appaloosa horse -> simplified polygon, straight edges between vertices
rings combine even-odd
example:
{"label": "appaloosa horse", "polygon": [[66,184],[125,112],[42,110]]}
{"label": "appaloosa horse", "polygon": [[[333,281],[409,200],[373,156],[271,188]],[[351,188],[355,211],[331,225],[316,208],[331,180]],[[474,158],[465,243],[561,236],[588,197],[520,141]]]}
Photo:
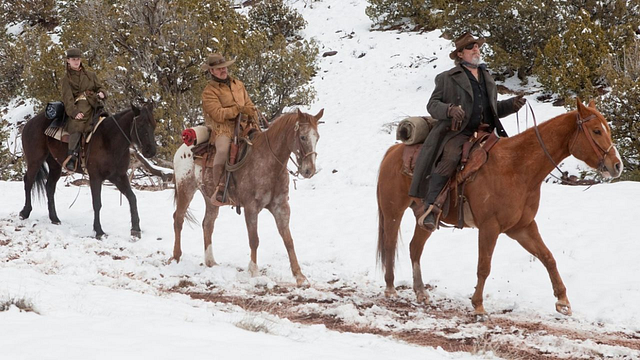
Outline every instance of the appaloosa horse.
{"label": "appaloosa horse", "polygon": [[[535,218],[539,205],[541,184],[557,163],[571,155],[598,169],[604,176],[617,177],[622,173],[623,166],[618,152],[612,143],[610,127],[591,101],[587,108],[578,100],[577,109],[540,124],[541,142],[532,128],[516,136],[500,139],[490,152],[488,160],[477,173],[475,179],[467,184],[464,190],[471,212],[466,219],[466,226],[479,228],[477,276],[477,284],[471,300],[476,316],[482,320],[486,315],[483,303],[483,289],[490,270],[492,256],[498,235],[504,233],[519,242],[521,246],[541,261],[548,271],[556,298],[556,311],[568,315],[572,312],[564,284],[558,272],[553,255],[545,245],[539,233]],[[407,196],[412,178],[402,173],[404,144],[398,144],[391,147],[385,155],[380,167],[377,189],[379,220],[378,255],[385,273],[385,296],[395,296],[394,279],[394,266],[398,234],[402,217],[406,209],[411,206],[416,218],[422,213],[423,201]],[[428,302],[428,297],[422,280],[420,258],[426,241],[432,233],[416,225],[410,245],[410,256],[413,272],[413,288],[419,302]],[[450,224],[456,224],[458,210],[452,198],[448,217],[440,220]],[[545,147],[553,161],[544,152]]]}
{"label": "appaloosa horse", "polygon": [[[156,122],[152,114],[152,104],[140,108],[135,106],[104,119],[84,148],[85,160],[92,195],[94,214],[93,228],[98,239],[105,234],[100,224],[101,196],[101,186],[105,179],[111,181],[126,197],[130,206],[132,228],[131,235],[140,239],[141,233],[136,198],[131,188],[127,174],[130,158],[129,148],[133,145],[138,148],[145,157],[150,158],[156,155],[156,146],[154,133]],[[28,218],[32,210],[31,197],[32,190],[37,189],[40,193],[45,186],[48,203],[49,217],[53,224],[61,224],[56,212],[54,195],[56,184],[60,177],[62,169],[61,165],[67,156],[68,144],[47,136],[44,132],[52,121],[46,118],[44,113],[40,113],[26,123],[22,133],[22,143],[27,169],[24,179],[26,201],[20,215],[22,219]],[[45,160],[48,166],[48,171],[44,164]]]}
{"label": "appaloosa horse", "polygon": [[[308,285],[308,281],[301,271],[297,259],[289,227],[290,209],[288,201],[289,185],[289,174],[286,167],[292,152],[296,155],[299,174],[306,178],[312,177],[316,171],[316,144],[319,138],[317,127],[318,121],[323,116],[323,110],[314,116],[299,111],[283,114],[271,124],[268,130],[258,134],[252,140],[253,148],[244,165],[233,173],[237,181],[231,182],[229,191],[237,206],[244,207],[251,251],[249,270],[252,276],[258,275],[257,250],[259,243],[257,228],[258,213],[265,208],[271,212],[275,219],[278,230],[283,240],[288,253],[292,272],[299,286]],[[177,151],[174,157],[175,200],[174,225],[175,241],[172,260],[179,261],[182,254],[181,247],[181,232],[186,215],[189,219],[188,208],[196,191],[200,190],[206,200],[206,213],[202,224],[204,238],[205,264],[210,267],[216,264],[212,251],[211,240],[214,224],[220,208],[209,200],[215,191],[216,184],[207,176],[208,172],[195,162],[191,147],[183,144]]]}

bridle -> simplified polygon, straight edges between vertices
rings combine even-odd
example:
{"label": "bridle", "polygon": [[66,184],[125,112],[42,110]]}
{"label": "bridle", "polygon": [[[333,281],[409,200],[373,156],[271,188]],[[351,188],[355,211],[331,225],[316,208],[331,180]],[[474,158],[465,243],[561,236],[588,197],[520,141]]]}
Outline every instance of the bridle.
{"label": "bridle", "polygon": [[[592,114],[585,118],[581,118],[579,111],[576,116],[576,120],[577,128],[573,137],[569,150],[571,154],[574,145],[581,130],[599,159],[598,168],[599,173],[606,170],[604,163],[606,157],[614,146],[613,143],[606,150],[597,144],[585,126],[583,124],[598,117],[596,115]],[[537,138],[545,154],[557,170],[562,174],[563,172],[550,155],[541,137],[536,120],[535,114],[530,104],[527,103],[528,108],[531,112],[535,131]],[[562,182],[568,182],[574,185],[579,184],[569,179],[562,179],[551,173],[550,175]]]}
{"label": "bridle", "polygon": [[[287,148],[290,152],[289,159],[293,162],[296,167],[296,171],[294,172],[288,169],[287,170],[290,174],[298,178],[300,174],[300,167],[303,161],[308,157],[312,155],[316,155],[317,157],[317,152],[314,151],[310,152],[306,152],[303,147],[302,142],[300,131],[300,127],[306,125],[310,126],[310,123],[305,123],[301,124],[297,120],[294,126],[295,138],[295,142],[297,145],[297,150],[293,151],[287,144]],[[284,163],[277,157],[270,144],[269,137],[269,131],[265,131],[265,136],[268,147],[271,153],[278,162],[286,169],[286,164]],[[291,153],[295,153],[298,160],[300,164],[291,156]]]}
{"label": "bridle", "polygon": [[[118,122],[116,121],[115,116],[112,115],[111,118],[114,122],[125,138],[128,141],[129,145],[134,145],[132,146],[136,147],[136,145],[142,145],[142,142],[140,138],[139,131],[138,133],[137,121],[140,115],[134,116],[132,122],[133,122],[133,126],[131,127],[129,132],[129,136],[127,136],[127,135]],[[137,141],[137,143],[132,142],[130,138],[133,138],[133,134],[135,130],[135,138]]]}
{"label": "bridle", "polygon": [[570,150],[571,151],[577,139],[578,133],[582,130],[589,143],[599,159],[598,170],[605,170],[604,162],[605,158],[609,153],[612,148],[614,147],[613,143],[605,150],[595,142],[593,138],[587,129],[583,124],[593,119],[597,118],[596,115],[592,114],[585,118],[581,118],[578,112],[576,122],[578,126],[578,129],[571,143]]}

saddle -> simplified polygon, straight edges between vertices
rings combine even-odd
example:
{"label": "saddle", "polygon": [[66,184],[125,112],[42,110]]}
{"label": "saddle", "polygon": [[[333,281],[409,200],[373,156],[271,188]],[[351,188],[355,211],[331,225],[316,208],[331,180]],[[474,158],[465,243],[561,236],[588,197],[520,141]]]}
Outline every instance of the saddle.
{"label": "saddle", "polygon": [[[54,102],[49,102],[46,107],[45,112],[46,119],[52,120],[51,124],[46,128],[44,134],[62,142],[68,143],[69,133],[65,130],[66,124],[69,118],[64,109],[64,104],[59,101]],[[110,115],[102,110],[101,111],[97,111],[92,120],[92,129],[87,135],[83,134],[84,141],[80,143],[88,143],[95,132],[104,119]]]}
{"label": "saddle", "polygon": [[[216,185],[216,189],[212,200],[216,206],[230,205],[235,206],[236,204],[231,193],[231,188],[228,182],[233,181],[235,184],[235,179],[231,174],[242,167],[252,151],[252,140],[258,130],[254,128],[247,127],[238,138],[238,144],[232,143],[230,151],[220,183]],[[202,175],[204,179],[207,168],[213,168],[213,162],[216,152],[216,148],[207,141],[203,143],[195,146],[191,149],[194,155],[194,162],[203,168]],[[223,192],[226,189],[226,197],[216,196]],[[237,207],[238,214],[241,210]]]}
{"label": "saddle", "polygon": [[[454,205],[458,206],[458,221],[455,228],[463,228],[465,223],[465,214],[471,215],[467,199],[464,195],[464,187],[466,183],[473,180],[474,176],[481,167],[485,164],[488,159],[488,153],[500,138],[492,132],[478,131],[468,139],[470,140],[463,145],[461,161],[455,175],[451,177],[435,201],[435,205],[442,210],[440,216],[445,216],[449,213],[450,197],[452,189],[455,195],[455,201]],[[406,176],[413,176],[413,172],[418,155],[423,144],[409,145],[404,147],[402,171]]]}

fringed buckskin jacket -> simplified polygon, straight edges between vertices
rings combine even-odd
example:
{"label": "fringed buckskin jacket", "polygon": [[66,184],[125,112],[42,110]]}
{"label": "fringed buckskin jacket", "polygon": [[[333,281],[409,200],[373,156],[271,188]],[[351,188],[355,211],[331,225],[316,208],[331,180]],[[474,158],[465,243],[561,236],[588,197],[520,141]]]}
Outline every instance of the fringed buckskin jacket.
{"label": "fringed buckskin jacket", "polygon": [[206,126],[212,130],[212,134],[210,140],[210,144],[214,144],[216,136],[220,135],[233,136],[234,128],[235,124],[234,119],[239,115],[239,106],[245,106],[250,107],[253,113],[251,119],[257,119],[257,111],[248,94],[243,83],[239,80],[229,76],[230,79],[229,86],[214,80],[209,81],[202,94],[202,103],[205,121]]}

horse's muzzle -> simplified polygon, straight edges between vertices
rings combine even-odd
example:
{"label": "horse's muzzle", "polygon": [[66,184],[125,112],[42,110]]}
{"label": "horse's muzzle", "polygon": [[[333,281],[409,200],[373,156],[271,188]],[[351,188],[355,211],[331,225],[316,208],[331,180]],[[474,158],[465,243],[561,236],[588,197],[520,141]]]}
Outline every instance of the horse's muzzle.
{"label": "horse's muzzle", "polygon": [[624,169],[624,166],[622,161],[616,148],[613,156],[608,155],[604,157],[601,175],[606,178],[618,178],[622,173]]}
{"label": "horse's muzzle", "polygon": [[155,156],[157,152],[157,150],[155,146],[148,146],[150,147],[145,147],[142,149],[142,153],[145,158],[151,158]]}

